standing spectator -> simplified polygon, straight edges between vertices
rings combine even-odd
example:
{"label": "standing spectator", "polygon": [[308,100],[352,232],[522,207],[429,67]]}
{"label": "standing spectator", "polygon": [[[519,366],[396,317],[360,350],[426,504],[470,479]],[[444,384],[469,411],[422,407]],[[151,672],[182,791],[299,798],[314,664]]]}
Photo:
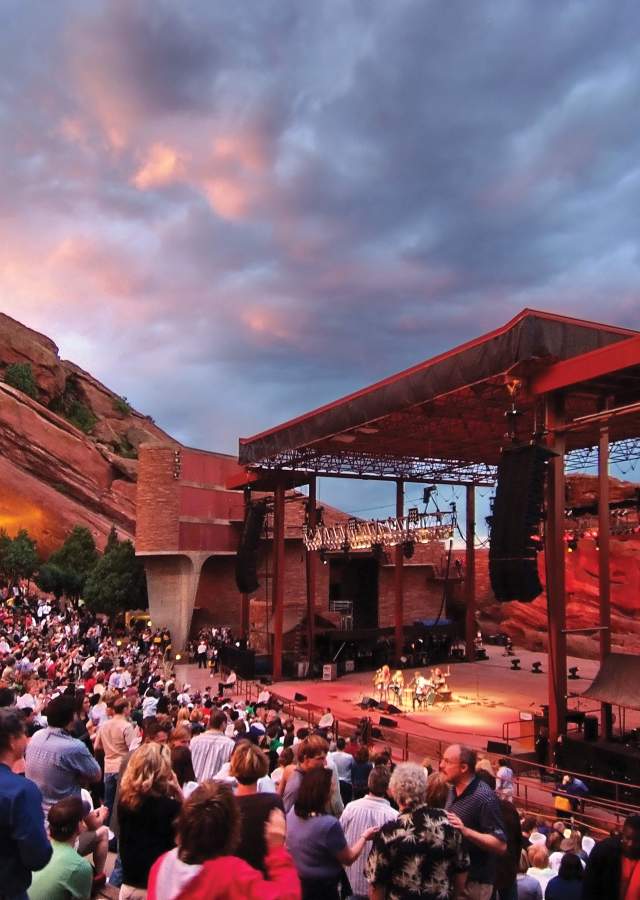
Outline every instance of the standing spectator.
{"label": "standing spectator", "polygon": [[621,836],[610,837],[596,844],[590,853],[586,868],[583,886],[583,900],[636,900],[640,895],[640,815],[634,813],[625,820]]}
{"label": "standing spectator", "polygon": [[273,810],[265,828],[267,852],[265,859],[269,880],[232,853],[238,841],[240,828],[239,813],[231,791],[226,785],[209,782],[196,789],[184,804],[177,823],[177,848],[164,854],[153,866],[150,873],[148,896],[149,900],[237,900],[244,897],[256,900],[300,900],[300,883],[290,855],[284,848],[285,824],[282,812]]}
{"label": "standing spectator", "polygon": [[520,859],[517,878],[517,900],[543,900],[543,895],[541,886],[538,880],[526,874],[529,866],[527,853],[523,852]]}
{"label": "standing spectator", "polygon": [[198,666],[199,669],[203,668],[207,669],[207,644],[205,640],[201,638],[198,643],[196,651]]}
{"label": "standing spectator", "polygon": [[[496,856],[495,894],[496,900],[517,900],[517,873],[524,840],[520,818],[514,804],[507,800],[498,798],[499,809],[505,828],[507,847],[506,853]],[[496,791],[496,779],[488,771],[476,769],[476,775],[488,785],[492,790]]]}
{"label": "standing spectator", "polygon": [[496,774],[496,793],[499,799],[506,800],[513,803],[514,783],[513,785],[514,773],[509,764],[509,760],[502,757],[499,761],[499,767]]}
{"label": "standing spectator", "polygon": [[558,875],[549,880],[544,896],[545,900],[582,900],[583,863],[576,853],[566,852],[561,860]]}
{"label": "standing spectator", "polygon": [[53,849],[53,855],[46,867],[36,874],[28,894],[30,900],[90,900],[93,883],[93,873],[90,864],[76,852],[74,845],[78,839],[85,812],[83,801],[79,797],[70,796],[50,808],[48,820]]}
{"label": "standing spectator", "polygon": [[0,708],[0,871],[2,875],[0,890],[8,900],[26,900],[32,871],[41,870],[48,862],[52,854],[52,849],[46,835],[40,790],[31,780],[14,774],[11,767],[23,758],[27,742],[21,712],[14,707]]}
{"label": "standing spectator", "polygon": [[451,787],[447,805],[449,822],[463,834],[470,857],[470,866],[466,888],[466,896],[471,900],[490,900],[495,882],[495,857],[506,852],[507,847],[505,830],[496,797],[492,789],[475,775],[476,753],[471,748],[456,743],[446,749],[439,767]]}
{"label": "standing spectator", "polygon": [[241,821],[240,839],[235,852],[251,866],[267,874],[265,861],[267,850],[265,838],[265,825],[273,809],[283,810],[282,798],[273,792],[258,792],[258,781],[267,775],[268,767],[268,758],[265,753],[249,741],[241,741],[236,746],[231,759],[229,775],[237,780],[235,795]]}
{"label": "standing spectator", "polygon": [[182,794],[171,765],[171,752],[167,746],[154,742],[149,742],[140,746],[131,756],[123,776],[119,793],[118,810],[120,855],[123,872],[123,883],[120,889],[120,900],[140,900],[146,896],[147,883],[151,867],[158,857],[175,846],[172,823],[180,811],[182,803]]}
{"label": "standing spectator", "polygon": [[344,738],[338,738],[336,744],[337,749],[333,752],[328,754],[328,758],[332,766],[336,769],[338,777],[340,793],[342,800],[345,805],[351,801],[353,797],[352,775],[354,763],[354,757],[345,751],[346,742]]}
{"label": "standing spectator", "polygon": [[130,720],[131,707],[128,700],[122,697],[114,701],[113,706],[114,715],[103,723],[97,730],[95,741],[95,750],[104,750],[104,802],[111,816],[114,804],[118,780],[118,775],[122,761],[128,754],[136,737],[136,731]]}
{"label": "standing spectator", "polygon": [[367,791],[369,775],[373,767],[372,763],[369,760],[369,748],[365,745],[356,747],[354,755],[354,763],[352,771],[353,792],[353,796],[356,800],[362,798]]}
{"label": "standing spectator", "polygon": [[[316,735],[311,735],[300,742],[297,749],[298,759],[298,765],[287,768],[280,781],[279,791],[283,799],[285,813],[288,813],[294,805],[304,772],[314,768],[325,768],[327,760],[328,744],[324,738]],[[332,788],[327,810],[337,817],[341,815],[344,808],[339,791],[337,776],[332,768]]]}
{"label": "standing spectator", "polygon": [[[396,820],[398,813],[391,806],[387,796],[390,774],[383,766],[370,771],[368,782],[368,794],[364,797],[347,804],[340,820],[347,844],[354,843],[365,830],[372,826],[380,827],[388,822]],[[365,861],[371,848],[365,844],[365,850],[354,863],[347,867],[346,872],[351,887],[352,897],[356,900],[366,900],[369,890],[369,886],[364,874]]]}
{"label": "standing spectator", "polygon": [[87,748],[80,740],[72,736],[75,716],[75,698],[68,695],[62,695],[49,702],[45,710],[48,726],[35,734],[29,743],[26,753],[26,775],[38,785],[43,797],[43,807],[46,813],[53,804],[70,795],[80,796],[81,783],[85,781],[92,783],[100,781],[101,777],[100,767]]}
{"label": "standing spectator", "polygon": [[224,764],[230,760],[235,745],[233,740],[225,736],[224,732],[227,722],[225,712],[217,711],[210,718],[208,730],[202,734],[192,738],[190,746],[192,758],[196,779],[199,783],[212,779]]}
{"label": "standing spectator", "polygon": [[447,815],[441,805],[446,799],[446,786],[441,776],[433,775],[428,784],[424,768],[418,764],[406,763],[396,767],[390,779],[389,791],[400,810],[397,819],[384,825],[377,836],[365,868],[365,874],[371,885],[370,898],[376,900],[392,897],[401,900],[418,897],[428,900],[459,900],[463,895],[469,861],[460,830],[449,823]]}
{"label": "standing spectator", "polygon": [[377,831],[377,826],[365,830],[353,845],[349,848],[339,821],[333,816],[325,812],[331,792],[332,771],[323,767],[316,767],[304,772],[301,781],[294,806],[287,815],[287,845],[295,862],[302,883],[302,900],[338,900],[338,887],[343,865],[351,865],[362,852],[365,844]]}

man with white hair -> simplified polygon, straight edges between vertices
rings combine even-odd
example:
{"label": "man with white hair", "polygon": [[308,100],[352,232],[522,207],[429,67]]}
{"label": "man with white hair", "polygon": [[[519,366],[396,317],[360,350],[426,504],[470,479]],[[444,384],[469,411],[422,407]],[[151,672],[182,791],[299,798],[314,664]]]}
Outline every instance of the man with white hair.
{"label": "man with white hair", "polygon": [[432,775],[428,786],[424,767],[413,763],[405,763],[397,766],[390,778],[389,792],[399,807],[399,814],[397,818],[384,824],[374,839],[373,846],[365,867],[365,875],[370,887],[369,900],[382,900],[386,897],[407,898],[419,897],[423,900],[462,900],[469,864],[469,856],[465,849],[461,832],[451,824],[441,805],[447,792],[441,776]]}

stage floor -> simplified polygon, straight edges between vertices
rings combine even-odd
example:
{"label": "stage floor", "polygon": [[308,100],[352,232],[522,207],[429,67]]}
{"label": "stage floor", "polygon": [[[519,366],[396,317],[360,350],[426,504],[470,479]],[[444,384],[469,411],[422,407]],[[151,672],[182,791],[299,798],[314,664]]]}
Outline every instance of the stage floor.
{"label": "stage floor", "polygon": [[[532,722],[524,722],[521,736],[520,713],[540,713],[548,695],[547,654],[516,649],[515,656],[521,660],[521,671],[511,670],[511,657],[505,656],[502,646],[487,646],[488,659],[472,663],[453,662],[441,669],[450,671],[448,682],[453,698],[446,704],[437,703],[425,711],[412,710],[389,716],[398,722],[396,734],[406,733],[443,742],[465,739],[477,747],[484,747],[489,740],[502,741],[507,735],[515,753],[532,749]],[[273,684],[269,690],[292,701],[296,693],[304,694],[309,703],[323,710],[329,708],[338,720],[345,723],[355,722],[364,714],[370,715],[374,725],[378,724],[380,714],[387,715],[384,710],[374,709],[367,713],[358,706],[363,697],[377,697],[372,686],[373,672],[359,672],[342,676],[335,681],[309,680],[282,681]],[[597,702],[580,699],[578,695],[587,690],[599,668],[599,661],[570,658],[568,666],[579,666],[579,680],[568,680],[571,708],[594,712],[599,711]],[[199,688],[211,682],[207,672],[191,665],[177,667],[178,678]],[[537,660],[541,661],[543,674],[532,674],[531,663]],[[406,669],[404,678],[409,682],[414,670]],[[429,667],[419,670],[428,675]],[[504,723],[510,723],[506,732]]]}

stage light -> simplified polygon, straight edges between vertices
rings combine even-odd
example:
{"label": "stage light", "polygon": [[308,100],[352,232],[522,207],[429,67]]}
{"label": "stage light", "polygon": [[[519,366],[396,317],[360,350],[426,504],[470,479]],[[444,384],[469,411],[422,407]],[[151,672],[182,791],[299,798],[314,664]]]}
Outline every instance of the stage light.
{"label": "stage light", "polygon": [[536,661],[532,662],[532,667],[531,672],[534,674],[542,674],[542,662],[540,661]]}
{"label": "stage light", "polygon": [[122,640],[117,640],[116,642],[116,646],[119,647],[123,646],[122,645]]}
{"label": "stage light", "polygon": [[235,644],[236,648],[240,648],[240,641],[236,641]]}
{"label": "stage light", "polygon": [[574,666],[569,668],[569,673],[568,678],[573,680],[578,679],[581,677],[578,675],[578,671],[579,667],[578,666]]}
{"label": "stage light", "polygon": [[521,669],[521,662],[520,658],[512,658],[511,661],[511,669],[515,671],[520,671]]}
{"label": "stage light", "polygon": [[181,660],[181,654],[176,654],[175,659],[177,662]]}

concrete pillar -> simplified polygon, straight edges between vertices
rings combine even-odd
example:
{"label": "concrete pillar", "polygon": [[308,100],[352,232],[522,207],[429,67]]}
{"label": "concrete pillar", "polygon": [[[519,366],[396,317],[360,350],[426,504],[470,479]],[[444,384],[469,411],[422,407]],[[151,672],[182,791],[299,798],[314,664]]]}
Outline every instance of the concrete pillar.
{"label": "concrete pillar", "polygon": [[149,611],[153,627],[167,628],[171,631],[173,652],[183,650],[187,643],[200,574],[203,563],[208,554],[185,554],[137,554],[142,558],[145,568],[149,602]]}

